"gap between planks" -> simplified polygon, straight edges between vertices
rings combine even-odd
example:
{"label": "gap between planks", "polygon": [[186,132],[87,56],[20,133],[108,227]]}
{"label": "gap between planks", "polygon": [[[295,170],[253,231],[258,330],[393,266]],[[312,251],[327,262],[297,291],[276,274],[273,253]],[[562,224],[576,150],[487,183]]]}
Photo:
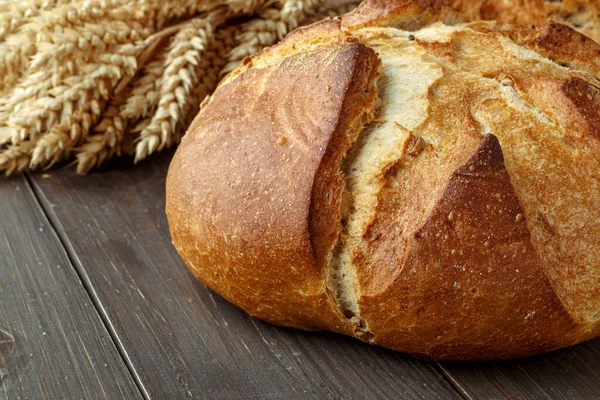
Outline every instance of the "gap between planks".
{"label": "gap between planks", "polygon": [[107,312],[100,302],[97,294],[92,286],[85,270],[81,267],[79,258],[75,252],[69,240],[56,227],[56,215],[48,209],[48,202],[42,192],[29,173],[24,173],[25,182],[30,189],[41,210],[48,221],[50,227],[58,239],[65,253],[70,265],[78,276],[95,309],[99,315],[103,325],[108,333],[120,356],[124,362],[128,372],[144,399],[150,400],[151,398],[133,364],[131,360],[127,355],[116,331],[114,327],[109,320]]}
{"label": "gap between planks", "polygon": [[468,400],[475,400],[467,391],[452,375],[441,363],[435,362],[434,364],[436,368],[445,380],[463,399]]}

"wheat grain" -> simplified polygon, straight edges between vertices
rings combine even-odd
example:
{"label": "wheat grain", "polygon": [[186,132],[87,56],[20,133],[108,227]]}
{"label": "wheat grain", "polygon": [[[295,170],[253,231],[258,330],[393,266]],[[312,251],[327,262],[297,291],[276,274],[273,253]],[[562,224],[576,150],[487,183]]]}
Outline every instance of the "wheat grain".
{"label": "wheat grain", "polygon": [[0,171],[4,170],[7,176],[16,171],[23,171],[28,168],[31,157],[31,152],[35,143],[27,141],[26,142],[22,142],[17,145],[11,145],[4,149],[0,153]]}
{"label": "wheat grain", "polygon": [[81,143],[82,138],[87,134],[92,126],[96,124],[102,110],[103,104],[95,99],[87,103],[86,106],[74,112],[67,118],[56,124],[53,124],[49,131],[44,135],[40,136],[33,149],[29,166],[32,170],[41,167],[50,167],[56,163],[65,159],[70,156],[76,146]]}
{"label": "wheat grain", "polygon": [[0,91],[4,91],[17,82],[28,63],[29,59],[37,53],[37,47],[40,42],[51,40],[53,31],[57,29],[79,23],[80,25],[101,13],[101,7],[106,5],[103,1],[95,0],[88,0],[83,2],[76,2],[58,5],[49,11],[41,11],[34,16],[26,23],[21,25],[19,32],[6,38],[0,45]]}
{"label": "wheat grain", "polygon": [[[141,76],[131,81],[125,90],[120,94],[118,99],[112,99],[100,123],[94,129],[94,134],[86,138],[86,142],[78,149],[77,160],[77,173],[83,173],[100,164],[105,160],[115,155],[120,155],[123,149],[128,153],[134,148],[130,148],[131,140],[125,142],[127,148],[123,148],[126,129],[137,121],[154,114],[160,97],[161,79],[166,67],[165,61],[167,53],[167,48],[159,49],[154,60],[147,64],[141,72]],[[150,123],[151,117],[144,126],[144,128]]]}
{"label": "wheat grain", "polygon": [[132,120],[143,118],[154,112],[160,95],[159,87],[160,89],[161,77],[165,68],[165,53],[161,52],[156,59],[151,62],[144,68],[142,77],[133,83],[133,87],[131,91],[131,95],[127,100],[120,112],[121,117]]}
{"label": "wheat grain", "polygon": [[211,48],[205,55],[204,59],[206,66],[200,78],[200,80],[185,103],[183,110],[183,117],[181,121],[178,121],[178,129],[176,131],[176,140],[179,141],[183,135],[185,129],[191,122],[198,112],[202,102],[208,95],[212,93],[217,86],[219,81],[219,74],[226,62],[226,56],[231,50],[235,43],[234,39],[239,32],[241,28],[233,26],[218,32]]}
{"label": "wheat grain", "polygon": [[74,163],[77,165],[77,172],[81,174],[87,172],[91,169],[98,166],[108,159],[115,155],[119,156],[124,152],[127,154],[133,154],[133,142],[131,137],[125,136],[130,120],[121,116],[122,111],[125,107],[126,101],[132,90],[135,85],[134,80],[126,88],[114,95],[102,116],[101,120],[93,129],[93,134],[86,137],[83,145],[76,149],[76,159]]}
{"label": "wheat grain", "polygon": [[[0,34],[5,35],[20,28],[18,33],[8,36],[4,42],[0,36],[0,93],[16,83],[27,64],[28,59],[37,53],[40,42],[50,42],[59,29],[66,29],[70,33],[74,32],[68,28],[85,26],[86,29],[74,30],[80,35],[70,35],[79,44],[86,41],[79,36],[89,30],[106,28],[107,24],[121,22],[140,24],[135,31],[146,34],[156,31],[175,19],[214,9],[221,5],[226,4],[238,12],[250,13],[267,1],[263,0],[183,0],[175,1],[153,0],[81,0],[77,1],[57,0],[51,1],[29,0],[23,4],[17,5],[8,4],[3,10],[0,20]],[[59,50],[63,51],[74,48],[73,42],[65,42]],[[44,55],[37,56],[38,62],[43,62]],[[104,42],[114,36],[105,35]],[[51,53],[45,50],[45,54]],[[43,48],[49,50],[47,46]]]}
{"label": "wheat grain", "polygon": [[[225,64],[226,56],[231,50],[235,44],[234,38],[239,34],[240,26],[231,26],[219,31],[216,35],[208,50],[204,54],[198,66],[195,66],[199,72],[200,80],[187,99],[181,113],[181,118],[176,124],[174,132],[173,142],[178,143],[185,129],[198,112],[200,104],[217,86],[219,77],[219,72]],[[136,158],[138,161],[144,159],[158,149],[160,142],[158,135],[151,135],[145,140],[140,140],[136,146]],[[148,118],[139,121],[137,125],[133,127],[132,132],[143,132],[148,129],[154,118]]]}
{"label": "wheat grain", "polygon": [[136,147],[136,162],[157,150],[172,146],[176,141],[177,122],[182,116],[186,102],[190,95],[192,90],[200,80],[199,72],[210,66],[201,63],[205,62],[204,56],[211,42],[213,29],[225,22],[226,14],[220,11],[210,13],[206,18],[194,18],[174,37],[165,61],[166,67],[160,82],[160,99],[155,113],[150,123],[140,132],[140,141]]}
{"label": "wheat grain", "polygon": [[240,34],[236,39],[238,45],[230,52],[228,63],[222,71],[221,75],[228,73],[237,67],[245,57],[255,54],[264,48],[273,44],[282,39],[288,33],[292,30],[298,27],[301,23],[319,10],[323,8],[324,0],[283,0],[277,3],[279,8],[267,8],[259,13],[259,18],[250,21],[243,25],[243,28]]}
{"label": "wheat grain", "polygon": [[86,172],[90,169],[99,165],[114,154],[120,155],[121,151],[121,144],[123,140],[126,127],[126,122],[119,115],[119,102],[115,101],[109,105],[102,117],[101,121],[94,129],[95,134],[86,137],[86,141],[77,151],[77,172],[80,173]]}
{"label": "wheat grain", "polygon": [[97,70],[87,76],[72,76],[68,78],[66,84],[49,90],[41,96],[33,99],[28,99],[16,105],[8,120],[7,126],[14,131],[13,143],[37,136],[50,129],[55,123],[67,123],[72,114],[85,107],[90,102],[108,97],[110,87],[114,86],[123,73],[119,67],[112,67],[105,65],[88,65],[88,70],[95,69]]}
{"label": "wheat grain", "polygon": [[39,15],[39,11],[44,10],[49,10],[57,5],[69,3],[71,0],[27,0],[29,1],[4,2],[0,7],[0,41],[10,34],[17,31],[17,29],[23,25],[34,16]]}
{"label": "wheat grain", "polygon": [[120,155],[125,146],[125,134],[129,120],[121,116],[122,111],[125,106],[127,97],[130,93],[133,85],[131,85],[111,99],[109,104],[102,116],[100,121],[93,129],[94,134],[87,136],[83,145],[77,149],[76,161],[78,173],[83,173],[99,165],[114,155]]}
{"label": "wheat grain", "polygon": [[6,127],[0,127],[0,150],[2,150],[3,146],[8,143],[11,143],[13,134],[12,130],[11,130]]}
{"label": "wheat grain", "polygon": [[[96,62],[83,65],[78,61],[68,61],[63,64],[57,63],[39,71],[31,72],[8,94],[6,99],[0,107],[0,111],[5,118],[9,116],[7,121],[0,120],[13,130],[13,144],[44,131],[49,128],[48,119],[52,120],[51,113],[63,111],[66,118],[73,108],[80,108],[88,99],[90,90],[95,89],[104,99],[108,96],[113,85],[122,75],[133,74],[137,68],[135,54],[140,50],[130,45],[123,45],[115,49],[115,53],[102,53],[97,56]],[[33,114],[28,114],[28,109],[35,109]],[[87,75],[87,79],[81,79],[81,75]],[[105,77],[113,77],[107,82]]]}
{"label": "wheat grain", "polygon": [[20,32],[8,37],[6,41],[0,43],[0,93],[17,82],[31,57],[35,55],[33,67],[46,64],[48,58],[60,58],[77,51],[80,57],[92,57],[95,51],[104,51],[106,45],[138,40],[136,36],[147,37],[169,21],[207,9],[216,7],[221,1],[190,0],[165,2],[161,0],[139,0],[135,1],[117,0],[84,0],[69,2],[60,0],[54,7],[49,6],[31,13],[31,17],[28,22],[20,24]]}
{"label": "wheat grain", "polygon": [[[120,155],[125,131],[129,126],[133,125],[129,137],[145,130],[151,123],[160,98],[163,75],[169,76],[166,59],[169,48],[157,55],[155,60],[144,67],[142,77],[132,81],[127,92],[128,98],[119,102],[113,101],[105,113],[102,120],[94,130],[95,134],[88,137],[85,144],[80,148],[77,157],[77,172],[83,173],[115,155]],[[190,96],[180,95],[178,100],[182,107],[183,118],[176,124],[174,141],[178,141],[181,128],[197,111],[199,101],[195,100],[199,95],[201,100],[216,87],[219,70],[222,66],[226,55],[233,45],[233,39],[240,27],[232,26],[219,31],[207,46],[200,61],[193,67],[201,74],[200,82],[192,92]],[[196,22],[186,31],[180,31],[178,48],[176,39],[170,49],[172,55],[182,51],[181,45],[187,43],[187,39],[194,43],[192,35],[205,26],[202,22]],[[139,161],[156,150],[160,144],[159,138],[155,135],[140,141],[137,145],[137,156]],[[195,42],[196,50],[202,49],[201,43]],[[116,141],[111,140],[114,136],[118,137]],[[193,54],[186,54],[189,59]],[[197,61],[193,58],[187,61]],[[130,149],[124,149],[128,154]]]}

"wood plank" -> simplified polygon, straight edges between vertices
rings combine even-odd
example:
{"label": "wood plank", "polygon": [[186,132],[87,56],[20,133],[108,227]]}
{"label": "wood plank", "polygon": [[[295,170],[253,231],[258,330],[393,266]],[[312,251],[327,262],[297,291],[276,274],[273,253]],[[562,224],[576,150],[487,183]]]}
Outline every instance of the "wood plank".
{"label": "wood plank", "polygon": [[139,391],[75,270],[70,263],[62,246],[24,178],[18,177],[0,182],[0,296],[0,399],[40,398],[57,399],[93,398],[97,399],[142,398]]}
{"label": "wood plank", "polygon": [[600,399],[600,340],[598,339],[571,348],[563,349],[550,353],[521,360],[468,364],[443,364],[443,369],[469,393],[476,398],[496,399],[507,398],[538,399],[558,399],[573,400]]}
{"label": "wood plank", "polygon": [[52,172],[48,180],[34,175],[36,191],[76,262],[82,276],[93,290],[145,393],[150,397],[193,398],[198,397],[260,399],[308,398],[438,398],[449,399],[460,397],[438,371],[436,365],[337,335],[324,333],[310,333],[276,327],[253,319],[207,289],[193,278],[172,246],[164,210],[164,183],[170,155],[165,155],[135,168],[118,166],[80,178],[70,170]]}

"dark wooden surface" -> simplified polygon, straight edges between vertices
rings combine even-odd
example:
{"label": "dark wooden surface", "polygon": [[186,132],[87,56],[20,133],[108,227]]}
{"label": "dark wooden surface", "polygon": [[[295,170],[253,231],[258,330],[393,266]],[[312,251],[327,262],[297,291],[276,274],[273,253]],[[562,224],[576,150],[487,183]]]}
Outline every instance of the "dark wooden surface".
{"label": "dark wooden surface", "polygon": [[25,398],[71,399],[86,398],[108,399],[121,398],[141,398],[139,391],[102,322],[91,299],[69,261],[63,248],[25,180],[21,177],[0,183],[0,398],[12,399]]}
{"label": "dark wooden surface", "polygon": [[[29,379],[18,373],[0,379],[0,397],[14,398],[18,395],[35,398],[36,380],[46,380],[51,394],[70,393],[77,397],[96,398],[100,386],[114,398],[128,398],[142,395],[147,398],[340,399],[418,398],[423,399],[479,398],[484,399],[524,398],[529,399],[600,399],[600,340],[525,360],[475,364],[433,363],[365,344],[339,335],[279,328],[253,319],[208,290],[191,276],[171,245],[164,209],[164,183],[170,155],[166,154],[132,169],[124,162],[84,177],[77,176],[69,169],[28,177],[36,195],[30,193],[15,200],[16,186],[26,193],[27,185],[18,179],[5,182],[0,188],[0,203],[5,215],[15,214],[1,221],[0,232],[13,232],[2,246],[0,266],[13,265],[15,257],[32,257],[29,236],[37,236],[39,220],[45,221],[36,199],[51,222],[45,247],[37,243],[37,259],[51,266],[57,256],[65,266],[61,273],[72,278],[73,283],[64,278],[58,282],[51,267],[42,268],[49,277],[38,277],[35,270],[29,272],[29,280],[37,279],[61,287],[60,296],[44,301],[44,309],[68,310],[69,335],[53,346],[53,357],[74,359],[80,366],[72,368],[71,375],[84,374],[80,380],[61,381],[61,369],[34,370],[39,376]],[[9,325],[3,322],[19,314],[21,329],[38,330],[29,310],[26,296],[16,296],[5,304],[4,279],[0,283],[0,330]],[[21,288],[25,281],[10,289],[37,297],[41,289],[36,286]],[[98,362],[84,364],[79,356],[82,351],[95,352]],[[29,347],[44,347],[43,337],[30,336]],[[7,351],[0,336],[0,364]],[[98,375],[98,364],[111,366]],[[83,332],[86,340],[79,340],[76,332]],[[0,278],[13,273],[0,270]],[[14,333],[17,329],[11,325],[6,330]],[[20,388],[22,381],[31,383]],[[5,255],[7,245],[12,250]]]}

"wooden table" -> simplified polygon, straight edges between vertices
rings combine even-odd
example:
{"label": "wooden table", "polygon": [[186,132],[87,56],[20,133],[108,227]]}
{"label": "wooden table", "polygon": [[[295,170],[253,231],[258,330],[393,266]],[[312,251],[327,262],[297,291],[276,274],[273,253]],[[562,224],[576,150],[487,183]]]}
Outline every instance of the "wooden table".
{"label": "wooden table", "polygon": [[171,153],[132,168],[124,161],[82,178],[69,169],[15,177],[0,181],[0,398],[5,399],[221,398],[226,399],[370,399],[389,398],[456,399],[465,398],[500,399],[507,398],[600,399],[600,340],[521,361],[468,364],[427,362],[338,335],[326,333],[310,333],[280,328],[255,320],[210,291],[192,277],[171,245],[164,209],[164,182]]}

